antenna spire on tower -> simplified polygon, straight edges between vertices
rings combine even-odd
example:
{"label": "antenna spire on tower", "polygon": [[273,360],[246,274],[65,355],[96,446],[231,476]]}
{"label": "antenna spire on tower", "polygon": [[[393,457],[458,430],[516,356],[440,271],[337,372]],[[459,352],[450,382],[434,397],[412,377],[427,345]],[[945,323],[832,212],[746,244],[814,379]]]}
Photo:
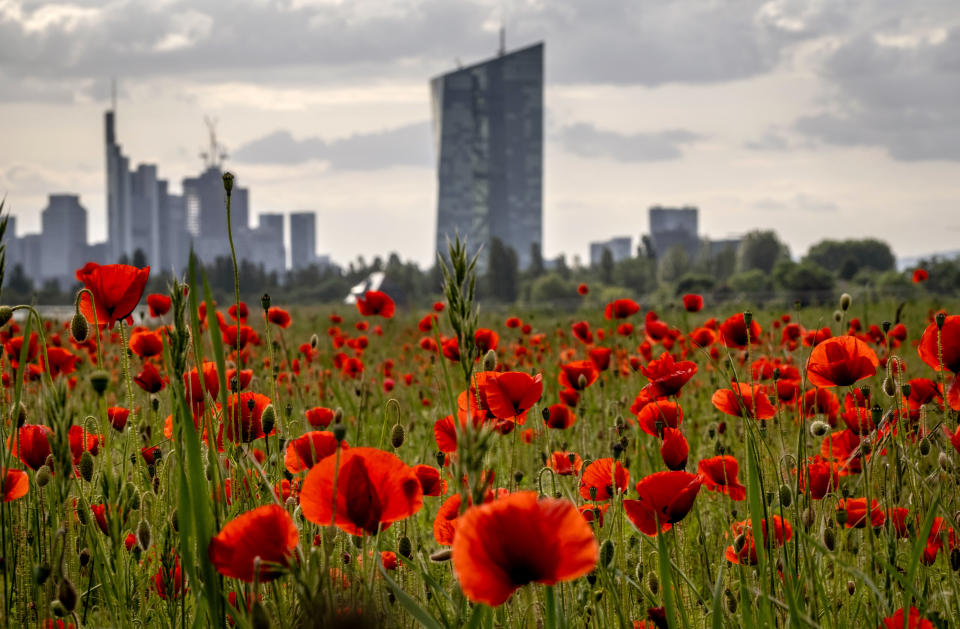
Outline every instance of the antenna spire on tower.
{"label": "antenna spire on tower", "polygon": [[116,77],[111,77],[111,110],[116,112],[117,104],[117,84]]}

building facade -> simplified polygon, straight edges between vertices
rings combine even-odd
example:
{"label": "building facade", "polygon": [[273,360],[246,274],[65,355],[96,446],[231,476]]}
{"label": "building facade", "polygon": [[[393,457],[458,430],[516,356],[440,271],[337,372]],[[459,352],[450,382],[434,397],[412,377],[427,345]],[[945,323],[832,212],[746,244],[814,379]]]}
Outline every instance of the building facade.
{"label": "building facade", "polygon": [[316,243],[316,214],[312,212],[296,212],[290,214],[290,233],[291,269],[297,269],[307,267],[317,262]]}
{"label": "building facade", "polygon": [[459,234],[473,251],[497,238],[516,252],[521,269],[530,264],[532,244],[542,244],[543,90],[543,43],[538,44],[436,77],[430,83],[437,162],[438,192],[436,247],[438,252],[445,253],[447,240]]}
{"label": "building facade", "polygon": [[698,211],[696,207],[688,206],[680,208],[668,208],[660,206],[654,206],[649,209],[649,220],[650,236],[656,257],[660,258],[673,248],[678,246],[683,248],[689,259],[694,260],[699,253],[700,243],[698,232]]}
{"label": "building facade", "polygon": [[590,243],[590,262],[591,266],[596,266],[600,264],[603,257],[604,250],[609,250],[615,263],[632,257],[632,238],[628,236],[622,237],[616,237],[606,241]]}

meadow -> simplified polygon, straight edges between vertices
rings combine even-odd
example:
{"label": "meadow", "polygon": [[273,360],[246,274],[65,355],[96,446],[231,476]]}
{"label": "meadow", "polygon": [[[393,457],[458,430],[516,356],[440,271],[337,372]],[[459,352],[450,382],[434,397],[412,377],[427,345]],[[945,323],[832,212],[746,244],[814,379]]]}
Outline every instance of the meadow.
{"label": "meadow", "polygon": [[[257,303],[216,302],[194,266],[164,294],[144,294],[150,269],[91,263],[77,271],[76,313],[67,321],[43,320],[30,306],[0,306],[3,386],[0,625],[31,627],[672,627],[954,627],[960,617],[960,499],[958,495],[960,319],[952,305],[926,300],[862,303],[844,293],[832,308],[742,309],[688,295],[656,311],[630,297],[600,302],[585,284],[574,314],[529,309],[488,314],[474,297],[475,269],[460,243],[453,243],[444,272],[444,293],[431,308],[398,308],[388,294],[370,291],[353,306],[289,309],[265,296]],[[145,302],[152,315],[134,322],[128,315]]]}

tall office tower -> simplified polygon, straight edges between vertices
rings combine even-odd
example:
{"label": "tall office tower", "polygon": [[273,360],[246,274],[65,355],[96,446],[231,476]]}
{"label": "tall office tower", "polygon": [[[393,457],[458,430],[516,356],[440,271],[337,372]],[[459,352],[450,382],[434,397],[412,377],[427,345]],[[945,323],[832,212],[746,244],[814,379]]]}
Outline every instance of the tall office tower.
{"label": "tall office tower", "polygon": [[697,207],[669,208],[654,206],[649,209],[650,235],[655,254],[658,258],[664,255],[672,248],[678,246],[682,247],[690,259],[694,259],[698,255],[700,244],[698,233],[698,211]]}
{"label": "tall office tower", "polygon": [[133,228],[131,194],[131,179],[129,169],[129,158],[123,155],[121,148],[117,141],[115,130],[115,112],[109,109],[105,114],[105,137],[106,159],[106,191],[109,259],[100,262],[115,262],[122,254],[133,255]]}
{"label": "tall office tower", "polygon": [[438,163],[438,187],[437,252],[446,253],[446,240],[459,233],[474,251],[482,244],[488,251],[491,240],[498,238],[516,252],[521,268],[530,265],[532,243],[542,244],[543,85],[543,42],[533,45],[477,64],[459,69],[432,79],[431,89],[434,130]]}
{"label": "tall office tower", "polygon": [[282,276],[286,269],[286,251],[284,243],[284,215],[279,213],[259,213],[259,224],[257,228],[244,230],[243,240],[250,243],[245,247],[246,251],[242,256],[239,250],[238,255],[258,265],[262,265],[267,273],[275,272]]}
{"label": "tall office tower", "polygon": [[186,210],[184,197],[180,195],[170,194],[168,181],[164,180],[159,180],[157,185],[160,222],[159,240],[160,254],[156,262],[150,261],[165,273],[174,270],[178,273],[185,269],[189,258],[190,236],[187,227]]}
{"label": "tall office tower", "polygon": [[[45,280],[54,279],[59,281],[61,288],[66,288],[73,283],[75,270],[84,264],[87,253],[87,210],[80,204],[78,195],[58,194],[49,196],[48,205],[42,212],[41,219],[42,226],[41,239],[43,255],[40,260],[39,276]],[[28,275],[37,276],[36,270],[27,269]]]}
{"label": "tall office tower", "polygon": [[305,211],[290,213],[290,236],[291,258],[291,268],[296,269],[306,267],[316,262],[316,216],[314,212]]}
{"label": "tall office tower", "polygon": [[130,174],[130,194],[132,223],[131,228],[132,241],[130,247],[132,251],[127,253],[132,258],[132,253],[138,250],[142,251],[149,265],[157,266],[161,262],[160,245],[160,201],[156,165],[140,164],[137,169]]}
{"label": "tall office tower", "polygon": [[[228,236],[226,208],[222,174],[219,164],[210,166],[197,177],[184,179],[182,183],[183,194],[187,215],[187,224],[191,231],[197,255],[204,263],[213,262],[217,257],[230,255]],[[235,237],[239,231],[249,229],[249,195],[247,189],[234,185],[231,197],[231,219]],[[239,252],[238,257],[246,257]]]}

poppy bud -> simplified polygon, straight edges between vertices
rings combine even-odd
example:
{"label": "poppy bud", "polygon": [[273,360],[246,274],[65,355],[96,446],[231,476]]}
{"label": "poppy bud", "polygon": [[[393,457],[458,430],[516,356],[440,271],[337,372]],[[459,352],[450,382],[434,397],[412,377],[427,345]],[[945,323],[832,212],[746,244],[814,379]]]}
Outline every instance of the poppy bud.
{"label": "poppy bud", "polygon": [[34,580],[37,585],[43,585],[49,577],[51,573],[51,568],[47,563],[35,565],[33,569],[33,576]]}
{"label": "poppy bud", "polygon": [[882,384],[882,389],[885,394],[889,397],[893,397],[896,393],[896,384],[893,378],[886,376]]}
{"label": "poppy bud", "polygon": [[173,530],[179,532],[178,510],[175,509],[171,514],[170,519],[171,526]]}
{"label": "poppy bud", "polygon": [[[285,415],[288,420],[292,417],[293,409],[292,403],[288,402],[285,407]],[[339,422],[340,420],[335,417],[335,421]],[[342,415],[341,413],[341,417],[342,419]]]}
{"label": "poppy bud", "polygon": [[270,618],[263,604],[259,601],[255,601],[251,610],[251,625],[253,629],[269,629],[272,625]]}
{"label": "poppy bud", "polygon": [[67,613],[71,613],[76,608],[77,600],[77,593],[75,588],[68,578],[65,577],[61,579],[59,586],[57,598]]}
{"label": "poppy bud", "polygon": [[489,349],[486,353],[483,358],[483,371],[492,371],[496,370],[497,366],[497,355],[494,349]]}
{"label": "poppy bud", "polygon": [[748,330],[752,322],[753,318],[752,312],[750,311],[744,311],[743,314],[744,324],[747,326]]}
{"label": "poppy bud", "polygon": [[110,379],[109,373],[102,369],[98,369],[91,374],[90,379],[91,386],[98,395],[103,395],[109,383]]}
{"label": "poppy bud", "polygon": [[904,384],[901,387],[901,391],[904,397],[909,398],[912,389],[910,384],[909,382]]}
{"label": "poppy bud", "polygon": [[655,572],[652,571],[647,574],[647,584],[648,588],[655,597],[659,591],[659,578]]}
{"label": "poppy bud", "polygon": [[843,314],[840,310],[836,310],[833,314],[833,318],[835,322],[841,322],[843,318]]}
{"label": "poppy bud", "polygon": [[71,322],[71,333],[74,340],[79,343],[83,343],[87,339],[89,332],[89,325],[85,317],[80,312],[76,312],[73,316]]}
{"label": "poppy bud", "polygon": [[613,558],[615,549],[613,543],[609,538],[601,545],[600,552],[600,564],[605,567],[609,565]]}
{"label": "poppy bud", "polygon": [[399,448],[403,444],[405,436],[404,430],[402,426],[398,423],[394,425],[394,426],[391,432],[391,444],[395,449]]}
{"label": "poppy bud", "polygon": [[13,316],[13,309],[9,306],[5,305],[0,307],[0,327],[6,324]]}
{"label": "poppy bud", "polygon": [[247,400],[246,404],[248,411],[252,413],[253,412],[256,405],[255,400],[251,398]]}
{"label": "poppy bud", "polygon": [[58,600],[53,600],[50,605],[50,611],[53,616],[60,617],[64,616],[68,613],[62,603]]}
{"label": "poppy bud", "polygon": [[738,553],[742,550],[746,543],[746,539],[745,535],[741,533],[734,538],[733,545],[734,550]]}
{"label": "poppy bud", "polygon": [[587,387],[587,380],[585,375],[581,373],[578,378],[578,388],[581,390]]}
{"label": "poppy bud", "polygon": [[946,314],[942,312],[938,312],[935,317],[935,320],[938,330],[942,330],[945,322]]}
{"label": "poppy bud", "polygon": [[78,557],[80,566],[85,567],[88,565],[91,558],[91,553],[87,548],[83,548],[80,552]]}
{"label": "poppy bud", "polygon": [[452,556],[452,549],[448,548],[444,548],[435,552],[430,555],[430,559],[435,562],[442,562],[450,560]]}
{"label": "poppy bud", "polygon": [[343,417],[343,410],[340,406],[335,409],[334,416],[334,421],[335,423],[339,423],[342,421]]}
{"label": "poppy bud", "polygon": [[276,422],[276,411],[274,405],[271,403],[265,407],[261,415],[261,427],[264,434],[267,435],[272,432]]}
{"label": "poppy bud", "polygon": [[835,547],[835,535],[834,531],[832,527],[825,529],[823,533],[823,541],[824,545],[828,550],[833,551]]}
{"label": "poppy bud", "polygon": [[729,613],[733,614],[736,612],[738,605],[738,601],[736,597],[732,591],[728,587],[725,591],[725,597],[726,607]]}
{"label": "poppy bud", "polygon": [[52,478],[52,474],[50,468],[43,464],[38,470],[36,476],[36,482],[39,487],[44,487],[50,482]]}
{"label": "poppy bud", "polygon": [[785,507],[789,507],[792,503],[793,496],[791,488],[788,485],[784,484],[779,487],[779,499],[781,504]]}
{"label": "poppy bud", "polygon": [[144,552],[149,549],[152,539],[152,531],[150,525],[145,519],[141,519],[138,525],[136,533],[137,540],[140,547]]}
{"label": "poppy bud", "polygon": [[597,489],[594,485],[589,488],[589,493],[590,495],[591,501],[596,501],[597,497]]}
{"label": "poppy bud", "polygon": [[955,547],[951,550],[950,557],[950,563],[952,570],[956,571],[960,571],[960,548]]}
{"label": "poppy bud", "polygon": [[79,469],[81,477],[87,482],[91,482],[94,469],[94,462],[92,454],[87,449],[81,456],[79,463]]}
{"label": "poppy bud", "polygon": [[397,550],[398,554],[408,559],[412,559],[412,545],[411,541],[408,536],[404,536],[399,539]]}
{"label": "poppy bud", "polygon": [[268,293],[264,293],[260,299],[261,306],[264,311],[268,311],[271,305],[271,298]]}
{"label": "poppy bud", "polygon": [[829,425],[828,423],[818,420],[813,422],[810,427],[810,431],[813,436],[818,438],[824,436],[829,430]]}
{"label": "poppy bud", "polygon": [[853,596],[856,590],[856,585],[854,581],[852,580],[848,580],[847,585],[847,589],[849,596]]}
{"label": "poppy bud", "polygon": [[346,435],[347,429],[346,425],[342,423],[337,423],[332,426],[331,431],[335,438],[338,443],[342,442]]}
{"label": "poppy bud", "polygon": [[919,444],[919,451],[922,456],[926,456],[930,453],[931,449],[931,445],[928,438],[924,437]]}
{"label": "poppy bud", "polygon": [[437,462],[439,467],[442,468],[444,465],[446,460],[446,456],[444,452],[438,451],[435,456]]}
{"label": "poppy bud", "polygon": [[812,527],[815,521],[815,513],[812,507],[808,507],[803,510],[801,517],[801,521],[804,527],[808,529]]}
{"label": "poppy bud", "polygon": [[889,331],[892,325],[893,324],[889,321],[885,320],[881,322],[881,327],[884,334],[886,335]]}
{"label": "poppy bud", "polygon": [[516,484],[520,484],[524,477],[524,473],[520,470],[516,470],[513,475]]}
{"label": "poppy bud", "polygon": [[27,410],[25,404],[21,401],[16,411],[16,425],[18,428],[23,426],[26,422],[27,418]]}
{"label": "poppy bud", "polygon": [[848,520],[848,513],[846,509],[838,509],[836,512],[836,519],[837,523],[841,525],[845,525]]}
{"label": "poppy bud", "polygon": [[232,192],[234,181],[234,175],[229,172],[223,172],[222,178],[224,189],[228,197],[230,197]]}
{"label": "poppy bud", "polygon": [[311,335],[310,340],[310,345],[312,349],[316,349],[319,344],[319,340],[318,336],[315,333]]}
{"label": "poppy bud", "polygon": [[847,293],[843,293],[840,298],[840,307],[843,312],[847,311],[850,307],[852,303],[852,299],[851,295]]}

